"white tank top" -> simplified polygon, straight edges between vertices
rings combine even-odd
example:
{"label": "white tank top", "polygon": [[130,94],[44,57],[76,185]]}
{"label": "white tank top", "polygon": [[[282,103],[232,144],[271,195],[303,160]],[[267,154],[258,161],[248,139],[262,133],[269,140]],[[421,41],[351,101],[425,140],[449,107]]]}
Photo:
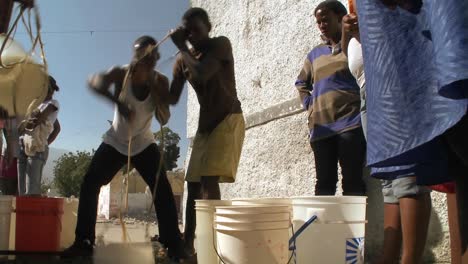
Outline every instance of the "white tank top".
{"label": "white tank top", "polygon": [[114,147],[117,151],[126,156],[128,155],[129,133],[129,129],[130,127],[132,138],[130,155],[133,156],[139,154],[151,144],[156,142],[151,131],[151,124],[155,109],[155,105],[151,96],[151,91],[143,101],[138,100],[133,93],[131,85],[131,81],[128,81],[127,95],[124,101],[129,105],[134,112],[134,119],[130,122],[123,117],[119,112],[117,106],[115,106],[113,122],[111,128],[103,135],[103,142]]}

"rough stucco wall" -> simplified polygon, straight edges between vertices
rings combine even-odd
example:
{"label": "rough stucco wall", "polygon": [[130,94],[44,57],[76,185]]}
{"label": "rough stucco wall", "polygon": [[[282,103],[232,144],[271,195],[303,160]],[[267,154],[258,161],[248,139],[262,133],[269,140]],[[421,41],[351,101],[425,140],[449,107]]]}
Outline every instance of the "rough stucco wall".
{"label": "rough stucco wall", "polygon": [[[222,184],[222,192],[225,198],[246,197],[264,197],[295,196],[307,194],[312,195],[315,180],[312,176],[315,169],[312,159],[311,148],[303,142],[307,135],[306,129],[296,129],[304,126],[304,113],[290,117],[281,119],[246,131],[246,134],[243,149],[243,153],[238,171],[238,176],[235,184]],[[281,130],[281,134],[276,133]]]}
{"label": "rough stucco wall", "polygon": [[[225,35],[231,40],[235,59],[237,90],[246,118],[255,113],[263,111],[269,112],[268,108],[298,97],[293,84],[308,51],[320,42],[319,34],[311,15],[319,0],[191,0],[192,6],[202,7],[208,11],[213,25],[212,36]],[[268,197],[312,195],[315,183],[315,169],[313,155],[307,140],[307,129],[305,113],[300,113],[251,128],[247,130],[236,182],[232,184],[222,184],[223,199],[246,197]],[[445,198],[443,194],[433,194],[433,205],[435,211],[432,215],[424,263],[449,263],[450,259]],[[366,250],[367,260],[373,260],[380,251],[383,232],[383,205],[379,181],[372,179],[368,183],[369,194],[368,221],[366,239]],[[193,90],[189,88],[187,129],[189,138],[193,137],[197,129],[198,111],[198,102]],[[187,155],[187,162],[190,156],[190,148]]]}
{"label": "rough stucco wall", "polygon": [[[231,41],[235,60],[236,79],[238,90],[238,95],[244,111],[247,115],[277,104],[289,99],[297,97],[294,83],[308,51],[316,45],[320,43],[319,32],[311,28],[312,20],[310,15],[318,1],[316,0],[308,1],[274,0],[270,1],[234,0],[211,1],[193,0],[191,6],[200,6],[206,9],[210,16],[213,25],[212,36],[226,35]],[[190,138],[195,134],[198,115],[198,103],[193,91],[189,91],[188,134]]]}

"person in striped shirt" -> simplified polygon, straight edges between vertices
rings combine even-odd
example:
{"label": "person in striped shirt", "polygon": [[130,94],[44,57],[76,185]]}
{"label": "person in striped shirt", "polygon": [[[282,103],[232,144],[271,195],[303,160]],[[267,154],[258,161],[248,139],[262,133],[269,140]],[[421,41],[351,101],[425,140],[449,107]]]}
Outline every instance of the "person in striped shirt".
{"label": "person in striped shirt", "polygon": [[360,107],[360,94],[359,87],[349,70],[346,56],[342,53],[340,44],[341,36],[341,20],[347,13],[347,9],[337,0],[327,0],[319,4],[314,11],[316,22],[325,42],[313,48],[307,56],[302,69],[295,84],[298,90],[302,104],[308,112],[308,121],[310,132],[310,143],[314,154],[317,179],[315,189],[315,195],[335,195],[338,178],[337,162],[341,165],[343,177],[342,183],[343,195],[365,195],[366,191],[364,182],[362,178],[365,159],[366,145],[361,126]]}

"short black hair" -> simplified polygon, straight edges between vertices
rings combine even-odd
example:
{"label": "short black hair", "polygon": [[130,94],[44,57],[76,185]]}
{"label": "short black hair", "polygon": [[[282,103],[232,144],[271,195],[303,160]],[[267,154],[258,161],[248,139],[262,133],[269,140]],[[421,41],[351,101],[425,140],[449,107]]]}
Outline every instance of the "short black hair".
{"label": "short black hair", "polygon": [[200,18],[209,28],[211,31],[211,23],[208,14],[204,9],[198,7],[194,7],[189,9],[183,14],[182,20],[188,20],[192,19],[196,17]]}
{"label": "short black hair", "polygon": [[144,35],[135,40],[134,45],[134,49],[140,49],[146,47],[150,45],[156,45],[157,43],[157,42],[153,37],[146,35]]}
{"label": "short black hair", "polygon": [[340,2],[336,0],[326,0],[318,4],[314,11],[314,16],[315,16],[318,10],[324,9],[329,10],[333,12],[339,16],[341,18],[347,14],[348,12],[345,6]]}
{"label": "short black hair", "polygon": [[53,77],[49,75],[49,89],[52,89],[54,91],[59,91],[60,88],[59,87],[56,82],[56,81]]}

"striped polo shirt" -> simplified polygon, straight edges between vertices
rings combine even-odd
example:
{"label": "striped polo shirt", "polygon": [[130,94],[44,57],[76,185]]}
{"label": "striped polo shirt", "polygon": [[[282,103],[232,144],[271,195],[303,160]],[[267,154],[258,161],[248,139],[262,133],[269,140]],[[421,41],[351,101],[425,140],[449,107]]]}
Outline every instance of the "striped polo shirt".
{"label": "striped polo shirt", "polygon": [[322,44],[312,49],[305,60],[304,65],[296,81],[295,85],[299,92],[302,104],[308,112],[308,121],[310,132],[310,140],[311,142],[326,138],[361,126],[360,113],[360,94],[358,86],[348,67],[347,57],[341,52],[332,53],[332,47],[326,44]]}

